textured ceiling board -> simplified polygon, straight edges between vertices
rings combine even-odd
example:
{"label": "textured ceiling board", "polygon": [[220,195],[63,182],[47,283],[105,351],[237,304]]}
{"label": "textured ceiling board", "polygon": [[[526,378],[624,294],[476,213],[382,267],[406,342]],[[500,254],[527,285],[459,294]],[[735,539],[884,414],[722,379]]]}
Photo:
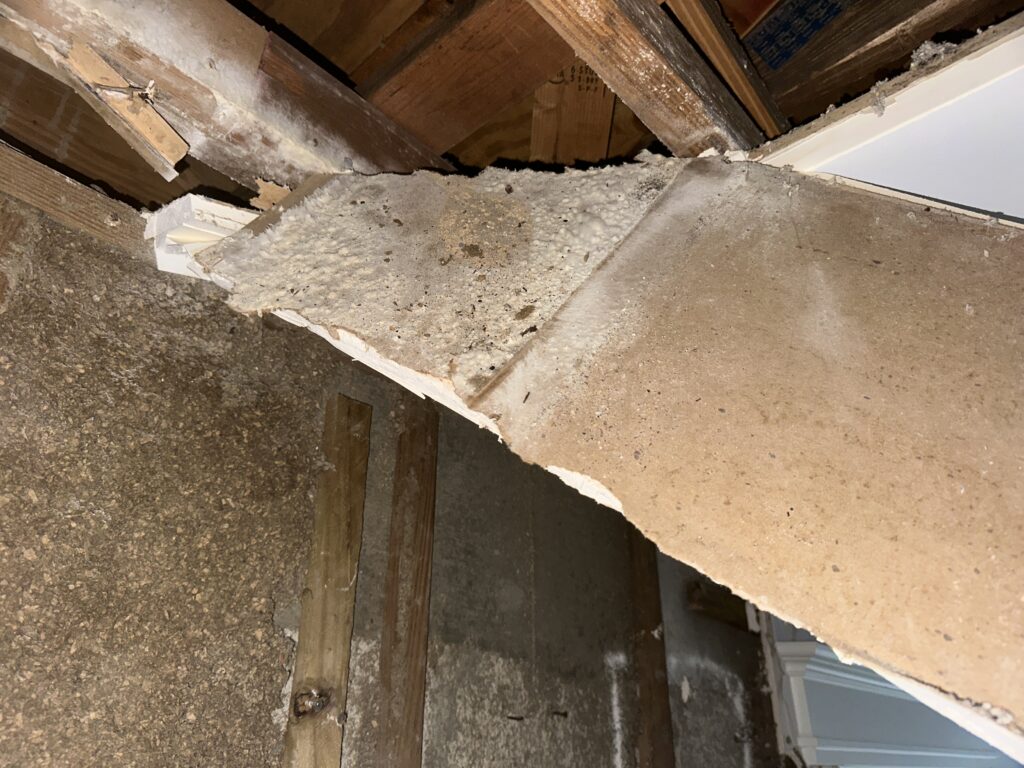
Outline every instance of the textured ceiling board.
{"label": "textured ceiling board", "polygon": [[[357,211],[343,228],[317,234],[324,194],[285,212],[279,226],[229,240],[208,262],[242,311],[277,311],[417,391],[428,393],[500,433],[514,451],[625,514],[666,552],[703,570],[766,609],[809,628],[844,655],[920,680],[1011,716],[1024,714],[1022,562],[1024,535],[1024,348],[1024,234],[1015,229],[755,164],[707,159],[675,165],[667,189],[665,164],[623,166],[615,183],[627,194],[605,210],[557,207],[591,184],[579,173],[569,186],[556,175],[492,172],[472,187],[410,189],[408,177],[376,177],[364,196],[335,187],[333,206]],[[593,229],[598,267],[589,269],[579,243],[541,238],[555,209],[579,233],[579,217],[611,215],[648,182],[653,193],[628,227]],[[421,233],[382,254],[362,240],[372,229],[379,244],[409,225]],[[531,208],[502,186],[548,191],[548,204]],[[446,210],[472,222],[477,239],[443,224]],[[490,285],[467,298],[467,268]],[[476,303],[476,323],[457,316]],[[551,243],[574,255],[565,266]],[[426,284],[432,285],[430,301],[415,303]],[[360,307],[349,300],[366,288]],[[529,302],[534,316],[518,318]],[[458,269],[447,283],[437,276]]]}

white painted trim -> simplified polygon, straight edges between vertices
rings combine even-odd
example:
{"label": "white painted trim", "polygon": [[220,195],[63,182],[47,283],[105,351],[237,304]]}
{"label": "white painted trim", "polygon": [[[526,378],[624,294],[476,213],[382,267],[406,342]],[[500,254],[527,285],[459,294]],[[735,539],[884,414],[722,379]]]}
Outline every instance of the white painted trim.
{"label": "white painted trim", "polygon": [[165,206],[147,217],[145,237],[153,240],[157,266],[159,270],[209,280],[208,274],[194,261],[195,254],[215,244],[224,238],[240,230],[257,216],[260,212],[241,208],[197,195],[188,194]]}
{"label": "white painted trim", "polygon": [[869,105],[775,151],[770,151],[761,161],[777,167],[790,166],[800,172],[811,172],[821,169],[836,159],[956,101],[998,80],[1024,68],[1024,27],[995,41],[991,44],[933,73],[916,79],[900,90],[884,97],[879,95],[882,103]]}

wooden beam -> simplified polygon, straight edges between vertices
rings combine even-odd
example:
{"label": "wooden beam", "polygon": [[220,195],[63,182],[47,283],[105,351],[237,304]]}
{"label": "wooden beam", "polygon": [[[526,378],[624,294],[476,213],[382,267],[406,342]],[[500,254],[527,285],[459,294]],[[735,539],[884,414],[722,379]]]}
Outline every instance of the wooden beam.
{"label": "wooden beam", "polygon": [[560,72],[558,76],[542,86],[535,92],[532,121],[530,160],[549,163],[570,164],[580,161],[596,162],[607,157],[616,97],[594,71],[578,58],[574,63]]}
{"label": "wooden beam", "polygon": [[379,669],[381,696],[377,765],[395,768],[420,768],[422,756],[423,714],[426,685],[427,646],[432,556],[438,434],[438,415],[434,405],[424,400],[405,394],[400,412],[402,421],[395,464],[393,501],[390,522]]}
{"label": "wooden beam", "polygon": [[447,16],[408,57],[372,81],[360,86],[360,91],[383,112],[416,136],[435,152],[447,151],[485,124],[504,108],[528,96],[573,60],[572,50],[530,6],[526,0],[484,0],[467,6],[466,10]]}
{"label": "wooden beam", "polygon": [[89,46],[78,42],[73,42],[64,64],[72,74],[71,81],[76,91],[144,160],[167,181],[177,177],[175,166],[187,153],[188,146],[184,141],[155,110],[148,100],[146,88],[133,86]]}
{"label": "wooden beam", "polygon": [[[152,0],[110,6],[98,0],[3,0],[0,13],[31,34],[39,50],[62,68],[74,41],[92,47],[123,79],[140,88],[154,81],[152,106],[188,144],[190,154],[253,189],[257,176],[293,187],[312,173],[351,170],[363,172],[408,171],[422,167],[447,167],[437,156],[366,101],[223,0],[182,0],[171,5]],[[17,55],[25,49],[24,41],[1,35],[0,44]]]}
{"label": "wooden beam", "polygon": [[717,0],[667,0],[667,5],[710,61],[768,138],[774,138],[788,130],[789,123],[778,107],[728,21],[723,14]]}
{"label": "wooden beam", "polygon": [[331,468],[323,471],[318,484],[310,559],[302,595],[298,643],[295,660],[289,719],[286,730],[284,764],[288,768],[320,768],[340,765],[349,672],[350,649],[361,538],[371,419],[371,407],[337,394],[327,402],[322,450]]}
{"label": "wooden beam", "polygon": [[851,0],[847,2],[821,4],[814,14],[808,14],[806,4],[793,0],[785,0],[776,5],[743,40],[771,92],[785,114],[798,123],[817,116],[829,107],[866,91],[877,81],[907,67],[913,51],[924,42],[941,33],[957,30],[972,32],[1021,10],[1020,0],[886,0]]}
{"label": "wooden beam", "polygon": [[101,193],[84,186],[37,162],[0,141],[0,192],[22,201],[42,211],[57,222],[89,234],[102,241],[137,254],[145,253],[143,218],[136,210]]}
{"label": "wooden beam", "polygon": [[637,675],[639,708],[636,713],[637,741],[637,768],[674,768],[675,761],[667,666],[656,546],[634,527],[630,526],[629,537],[631,595],[633,608],[634,642],[633,650]]}
{"label": "wooden beam", "polygon": [[529,0],[533,6],[675,155],[690,156],[709,148],[719,149],[748,148],[761,142],[761,133],[740,105],[664,11],[652,0],[597,0],[587,3],[571,3],[560,0]]}

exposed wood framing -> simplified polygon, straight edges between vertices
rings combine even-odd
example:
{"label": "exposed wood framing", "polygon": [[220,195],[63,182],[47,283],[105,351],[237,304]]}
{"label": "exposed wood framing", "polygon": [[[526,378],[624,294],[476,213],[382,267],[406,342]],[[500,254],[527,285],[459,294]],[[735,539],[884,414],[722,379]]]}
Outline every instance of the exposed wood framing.
{"label": "exposed wood framing", "polygon": [[579,160],[594,162],[607,158],[615,105],[615,95],[585,62],[579,59],[536,91],[533,104],[530,160],[550,163],[571,164]]}
{"label": "exposed wood framing", "polygon": [[675,768],[675,761],[667,666],[661,605],[657,556],[657,547],[634,528],[630,528],[629,537],[630,569],[634,632],[634,654],[637,670],[639,707],[637,713],[637,768]]}
{"label": "exposed wood framing", "polygon": [[22,201],[39,209],[58,222],[86,233],[128,252],[141,255],[145,251],[143,218],[133,208],[86,187],[35,161],[0,141],[0,192]]}
{"label": "exposed wood framing", "polygon": [[573,60],[572,50],[530,6],[525,0],[484,0],[459,13],[449,15],[414,52],[374,80],[360,86],[360,91],[386,114],[419,138],[434,152],[445,152],[482,126],[504,107],[517,102],[535,90]]}
{"label": "exposed wood framing", "polygon": [[[841,10],[792,53],[785,42],[780,42],[780,60],[770,65],[756,53],[756,48],[771,45],[793,25],[792,19],[803,16],[811,20],[801,2],[787,0],[777,4],[745,40],[755,63],[782,110],[797,123],[816,116],[834,104],[868,89],[878,80],[906,67],[912,51],[935,35],[956,29],[970,32],[1022,9],[1020,0],[871,0],[856,0],[821,5],[817,10]],[[776,18],[780,20],[780,34],[769,34],[770,26]],[[762,45],[750,45],[760,35],[766,38]],[[803,32],[797,31],[795,36],[798,40]]]}
{"label": "exposed wood framing", "polygon": [[145,88],[134,86],[125,79],[89,46],[74,41],[63,63],[72,74],[71,81],[79,95],[98,112],[109,125],[155,170],[167,181],[178,175],[175,166],[187,153],[188,146],[184,141],[157,112],[149,102]]}
{"label": "exposed wood framing", "polygon": [[438,413],[430,402],[406,395],[403,399],[402,420],[395,465],[393,502],[390,521],[379,668],[380,673],[381,705],[377,743],[378,765],[396,768],[419,768],[422,760],[422,744],[426,675],[438,433]]}
{"label": "exposed wood framing", "polygon": [[[364,172],[403,171],[444,164],[438,157],[349,89],[321,71],[299,53],[222,0],[185,0],[171,4],[148,0],[127,4],[101,0],[6,0],[0,4],[0,13],[31,34],[38,48],[59,66],[76,42],[102,52],[107,63],[133,86],[143,87],[154,81],[153,107],[188,144],[190,154],[253,189],[256,176],[293,187],[312,173],[353,169]],[[25,52],[24,40],[3,35],[0,44],[17,55]]]}
{"label": "exposed wood framing", "polygon": [[231,195],[241,196],[245,194],[244,188],[206,167],[193,158],[188,158],[174,181],[166,181],[66,83],[4,50],[0,50],[0,81],[6,84],[0,94],[0,132],[21,147],[44,156],[65,170],[91,183],[99,182],[114,195],[128,198],[144,207],[164,204],[197,187],[220,189]]}
{"label": "exposed wood framing", "polygon": [[302,592],[298,642],[294,666],[289,718],[285,736],[284,765],[288,768],[321,768],[340,765],[348,684],[350,651],[362,526],[368,456],[371,407],[337,394],[328,399],[322,447],[325,460],[332,466],[320,476],[315,507],[314,530],[305,587]]}
{"label": "exposed wood framing", "polygon": [[761,142],[761,133],[742,107],[654,0],[597,0],[591,3],[567,3],[560,0],[529,0],[536,9],[674,154],[681,156],[691,156],[709,148],[719,149],[748,148]]}
{"label": "exposed wood framing", "polygon": [[717,0],[667,0],[667,5],[686,29],[768,138],[773,138],[788,130],[788,121],[779,109],[729,23],[723,14]]}

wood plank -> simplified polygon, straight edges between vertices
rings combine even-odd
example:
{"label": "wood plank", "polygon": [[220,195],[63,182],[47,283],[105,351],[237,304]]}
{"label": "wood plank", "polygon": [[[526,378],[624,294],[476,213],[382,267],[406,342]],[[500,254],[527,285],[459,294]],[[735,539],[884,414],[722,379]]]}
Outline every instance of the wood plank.
{"label": "wood plank", "polygon": [[[0,12],[33,34],[45,52],[59,56],[70,48],[71,37],[103,53],[110,65],[136,87],[155,81],[154,106],[188,144],[193,156],[253,189],[257,176],[293,188],[311,173],[353,170],[370,173],[385,170],[412,170],[419,167],[445,167],[442,160],[375,108],[293,50],[268,36],[262,27],[222,0],[181,0],[171,8],[157,0],[146,0],[109,7],[98,0],[3,0]],[[24,45],[3,35],[0,43],[17,55]],[[152,20],[160,19],[159,33]]]}
{"label": "wood plank", "polygon": [[532,5],[658,137],[677,156],[691,156],[709,148],[719,149],[748,148],[761,142],[761,133],[740,105],[664,11],[652,0],[596,0],[590,3],[566,3],[559,0],[530,0]]}
{"label": "wood plank", "polygon": [[[797,123],[823,113],[829,106],[866,91],[878,80],[908,66],[911,54],[920,44],[938,34],[952,30],[972,32],[1020,9],[1020,0],[895,0],[887,3],[870,0],[849,0],[825,2],[821,0],[790,0],[778,4],[744,40],[753,60],[782,111]],[[800,19],[805,26],[794,30],[794,19]]]}
{"label": "wood plank", "polygon": [[168,182],[161,178],[71,87],[5,51],[0,49],[0,81],[7,85],[0,93],[0,131],[27,149],[33,150],[87,179],[100,181],[112,192],[131,198],[143,205],[162,204],[188,191],[183,177]]}
{"label": "wood plank", "polygon": [[656,546],[632,526],[629,533],[630,581],[633,610],[634,642],[634,655],[637,676],[639,708],[636,714],[638,768],[674,768],[675,761],[666,654],[664,639]]}
{"label": "wood plank", "polygon": [[450,150],[460,163],[470,167],[481,168],[491,165],[500,160],[518,162],[526,162],[530,160],[534,103],[534,97],[532,94],[501,111],[496,117]]}
{"label": "wood plank", "polygon": [[393,501],[390,522],[379,669],[381,694],[377,765],[398,768],[417,768],[421,765],[426,674],[438,435],[438,414],[431,402],[405,395],[399,412],[402,423],[395,464]]}
{"label": "wood plank", "polygon": [[729,23],[723,15],[717,0],[667,0],[667,5],[710,61],[768,138],[773,138],[788,130],[788,122],[781,112]]}
{"label": "wood plank", "polygon": [[656,139],[653,134],[621,99],[616,96],[608,154],[609,158],[631,158],[644,149],[650,146]]}
{"label": "wood plank", "polygon": [[322,448],[325,460],[333,466],[321,474],[317,489],[314,530],[305,585],[301,597],[300,625],[294,670],[290,714],[285,736],[284,765],[290,768],[323,768],[340,765],[349,669],[350,648],[361,538],[371,419],[371,407],[338,394],[328,399]]}
{"label": "wood plank", "polygon": [[360,89],[383,112],[423,141],[434,152],[445,152],[485,124],[504,107],[515,103],[534,91],[573,60],[572,50],[524,0],[483,0],[445,24],[408,59],[379,79]]}
{"label": "wood plank", "polygon": [[37,208],[59,223],[87,233],[102,241],[136,254],[147,253],[144,241],[144,222],[137,211],[94,190],[90,189],[35,161],[0,141],[0,192]]}
{"label": "wood plank", "polygon": [[321,33],[316,36],[314,43],[317,49],[347,73],[351,73],[371,55],[423,5],[422,0],[347,0],[331,24],[321,24]]}
{"label": "wood plank", "polygon": [[452,24],[451,20],[464,14],[476,0],[465,2],[452,2],[448,0],[426,0],[365,59],[349,73],[361,92],[371,90],[382,80],[382,74],[397,68],[401,62],[408,60],[443,28]]}
{"label": "wood plank", "polygon": [[571,164],[579,161],[596,162],[607,157],[616,97],[591,68],[580,59],[576,61],[535,92],[532,114],[531,160],[548,163]]}
{"label": "wood plank", "polygon": [[166,122],[146,99],[144,89],[133,86],[90,47],[74,41],[65,60],[67,68],[74,74],[73,83],[77,92],[154,169],[167,181],[178,175],[175,166],[187,153],[188,145]]}

